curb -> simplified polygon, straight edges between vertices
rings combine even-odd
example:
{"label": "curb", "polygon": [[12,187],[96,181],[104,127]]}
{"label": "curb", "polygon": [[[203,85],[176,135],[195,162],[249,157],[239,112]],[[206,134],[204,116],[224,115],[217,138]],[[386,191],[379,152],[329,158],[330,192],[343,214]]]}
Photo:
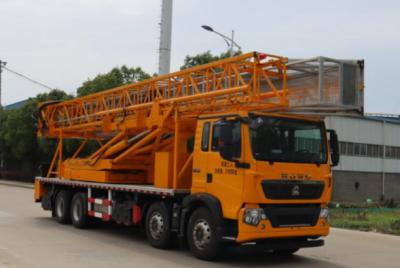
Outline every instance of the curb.
{"label": "curb", "polygon": [[35,188],[34,187],[33,183],[20,182],[4,180],[0,180],[0,185],[15,187],[31,189]]}

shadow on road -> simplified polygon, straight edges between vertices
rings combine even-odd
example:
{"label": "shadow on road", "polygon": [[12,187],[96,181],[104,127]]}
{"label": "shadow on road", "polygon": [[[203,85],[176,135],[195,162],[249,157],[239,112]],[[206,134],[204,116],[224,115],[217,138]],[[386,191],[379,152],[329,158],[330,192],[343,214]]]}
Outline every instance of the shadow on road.
{"label": "shadow on road", "polygon": [[235,267],[314,267],[335,268],[342,267],[342,266],[328,262],[329,261],[320,260],[304,256],[301,255],[301,250],[296,254],[292,256],[277,256],[267,252],[249,248],[240,247],[228,250],[224,255],[220,262]]}
{"label": "shadow on road", "polygon": [[94,228],[87,230],[76,229],[68,225],[59,225],[55,220],[50,217],[38,217],[34,218],[35,224],[39,225],[43,228],[50,228],[48,229],[60,228],[72,233],[98,241],[98,243],[107,243],[107,245],[115,246],[131,249],[136,252],[142,254],[147,255],[148,257],[175,263],[179,266],[204,267],[223,267],[227,266],[234,267],[294,267],[298,268],[307,267],[314,267],[335,268],[344,267],[325,260],[318,259],[302,255],[301,249],[296,255],[290,256],[276,256],[272,254],[250,246],[232,247],[225,250],[223,256],[218,262],[210,263],[195,259],[188,250],[180,250],[178,246],[170,250],[160,250],[152,248],[148,244],[143,230],[138,227],[127,227],[99,221]]}

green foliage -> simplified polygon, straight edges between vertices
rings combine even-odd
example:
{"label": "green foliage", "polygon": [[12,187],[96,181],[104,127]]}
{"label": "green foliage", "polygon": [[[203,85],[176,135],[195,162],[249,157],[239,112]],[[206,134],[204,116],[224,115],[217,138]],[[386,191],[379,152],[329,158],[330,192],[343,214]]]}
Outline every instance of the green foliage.
{"label": "green foliage", "polygon": [[139,67],[135,68],[129,68],[124,65],[119,68],[114,68],[109,72],[105,74],[101,74],[97,75],[94,79],[89,79],[80,86],[77,90],[77,96],[83,96],[97,92],[109,89],[123,85],[140,81],[151,78],[151,76]]}
{"label": "green foliage", "polygon": [[35,158],[35,154],[36,140],[35,133],[31,130],[35,128],[35,120],[31,117],[34,110],[34,102],[30,99],[22,108],[8,111],[5,112],[5,117],[4,128],[2,132],[2,137],[4,138],[4,142],[7,146],[4,150],[9,152],[6,155],[7,158],[12,158],[16,160],[23,160],[25,159],[30,160]]}
{"label": "green foliage", "polygon": [[[223,59],[230,57],[230,55],[229,51],[226,52],[219,55],[212,55],[210,50],[202,53],[193,56],[187,55],[184,61],[184,63],[180,68],[181,70],[185,69],[199,65],[206,64],[215,61]],[[234,56],[240,55],[243,52],[239,51],[238,51],[234,53]]]}
{"label": "green foliage", "polygon": [[36,137],[36,127],[37,121],[34,115],[35,115],[38,103],[51,100],[62,100],[71,98],[73,97],[60,90],[54,90],[48,93],[44,93],[37,95],[37,97],[28,99],[24,105],[24,106],[18,109],[6,110],[1,110],[0,113],[1,126],[0,131],[0,150],[4,153],[5,159],[13,162],[20,161],[29,161],[36,162],[43,158],[43,156],[47,154],[48,146],[40,146]]}
{"label": "green foliage", "polygon": [[73,98],[73,95],[70,95],[61,90],[57,89],[55,89],[47,93],[42,93],[38,94],[35,98],[31,99],[37,103],[48,101],[63,100],[67,100]]}
{"label": "green foliage", "polygon": [[400,235],[400,219],[399,221],[400,210],[395,208],[361,208],[357,209],[353,208],[344,208],[340,209],[331,209],[329,222],[332,226],[341,228],[354,229],[364,231],[375,231],[383,233],[393,234]]}

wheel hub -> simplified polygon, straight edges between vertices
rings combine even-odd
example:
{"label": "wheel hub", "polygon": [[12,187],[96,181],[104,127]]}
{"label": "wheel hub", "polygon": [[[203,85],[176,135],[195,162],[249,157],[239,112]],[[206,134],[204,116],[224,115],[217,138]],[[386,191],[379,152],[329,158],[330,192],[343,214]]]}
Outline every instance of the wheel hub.
{"label": "wheel hub", "polygon": [[73,217],[75,221],[79,221],[80,216],[82,213],[82,209],[81,205],[77,202],[76,201],[73,207]]}
{"label": "wheel hub", "polygon": [[64,200],[61,198],[60,198],[57,203],[57,209],[56,207],[57,215],[57,216],[61,217],[63,215],[64,207]]}
{"label": "wheel hub", "polygon": [[194,226],[193,231],[193,240],[195,245],[198,249],[202,250],[208,247],[209,244],[211,239],[211,231],[210,226],[207,221],[203,220],[199,220]]}
{"label": "wheel hub", "polygon": [[153,213],[150,219],[149,226],[150,233],[153,239],[157,240],[160,239],[161,236],[164,231],[164,220],[162,216],[159,212],[154,212],[156,213]]}

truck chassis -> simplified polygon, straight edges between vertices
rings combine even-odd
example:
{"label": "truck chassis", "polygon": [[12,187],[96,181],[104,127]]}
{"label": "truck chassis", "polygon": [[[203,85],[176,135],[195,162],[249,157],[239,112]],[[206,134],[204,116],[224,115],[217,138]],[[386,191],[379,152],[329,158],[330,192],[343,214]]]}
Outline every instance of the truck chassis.
{"label": "truck chassis", "polygon": [[[94,217],[106,222],[114,222],[128,226],[138,225],[144,227],[149,244],[157,248],[164,249],[172,247],[178,240],[181,247],[189,247],[196,257],[207,260],[213,260],[218,257],[221,250],[227,246],[252,246],[268,250],[280,255],[289,255],[295,253],[299,248],[316,247],[324,245],[324,240],[317,237],[275,238],[259,240],[243,243],[236,243],[237,222],[223,218],[218,206],[207,193],[201,194],[191,194],[189,190],[183,189],[167,189],[146,185],[110,184],[63,179],[55,177],[36,177],[35,182],[36,193],[41,194],[41,199],[36,199],[37,202],[41,202],[43,209],[52,211],[52,215],[60,224],[67,224],[72,223],[76,228],[85,229],[95,224]],[[214,243],[213,252],[203,252],[196,249],[206,244]]]}

